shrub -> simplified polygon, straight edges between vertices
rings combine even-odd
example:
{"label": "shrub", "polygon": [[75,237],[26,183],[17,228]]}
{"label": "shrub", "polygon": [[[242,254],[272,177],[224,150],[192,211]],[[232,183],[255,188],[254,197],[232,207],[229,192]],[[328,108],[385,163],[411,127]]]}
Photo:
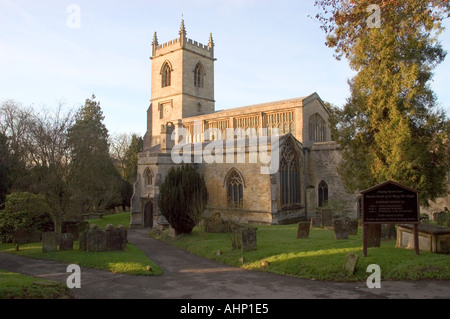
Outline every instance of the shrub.
{"label": "shrub", "polygon": [[0,211],[0,237],[2,242],[10,242],[13,240],[14,230],[19,229],[29,231],[36,230],[39,232],[48,231],[53,229],[53,222],[49,213],[50,209],[42,196],[24,192],[11,193],[6,197],[5,208]]}
{"label": "shrub", "polygon": [[450,212],[446,211],[445,212],[441,212],[436,215],[436,219],[435,219],[437,224],[441,226],[450,227]]}
{"label": "shrub", "polygon": [[160,188],[160,193],[158,203],[161,212],[168,222],[175,230],[177,234],[190,233],[200,220],[208,199],[208,195],[206,185],[204,180],[193,165],[184,165],[177,168],[171,168]]}

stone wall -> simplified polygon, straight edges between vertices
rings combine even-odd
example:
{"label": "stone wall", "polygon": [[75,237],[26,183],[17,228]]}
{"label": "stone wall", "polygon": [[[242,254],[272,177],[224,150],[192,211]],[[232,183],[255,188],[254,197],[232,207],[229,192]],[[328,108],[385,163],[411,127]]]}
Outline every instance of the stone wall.
{"label": "stone wall", "polygon": [[309,182],[311,187],[309,193],[311,202],[308,203],[308,210],[310,214],[315,214],[318,203],[318,189],[319,183],[323,180],[328,184],[328,199],[341,199],[346,201],[348,210],[351,212],[350,217],[356,217],[357,197],[359,194],[351,194],[347,193],[341,178],[337,170],[342,157],[340,153],[338,144],[335,142],[324,142],[322,143],[315,143],[309,152],[308,161],[309,164],[308,169]]}

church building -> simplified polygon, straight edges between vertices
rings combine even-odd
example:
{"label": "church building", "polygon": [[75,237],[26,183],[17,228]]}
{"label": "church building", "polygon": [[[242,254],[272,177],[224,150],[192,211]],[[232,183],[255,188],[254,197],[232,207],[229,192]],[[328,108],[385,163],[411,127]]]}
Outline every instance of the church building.
{"label": "church building", "polygon": [[164,219],[158,208],[159,187],[170,169],[184,163],[194,163],[204,177],[209,195],[209,201],[204,214],[208,216],[218,214],[224,219],[231,218],[244,222],[260,224],[286,224],[314,216],[318,207],[323,206],[328,200],[335,199],[345,201],[351,214],[356,214],[356,195],[346,193],[337,169],[340,158],[339,146],[331,139],[331,132],[328,124],[329,112],[317,93],[308,93],[302,97],[218,111],[215,111],[214,86],[214,42],[211,33],[207,46],[187,38],[185,26],[182,20],[178,38],[159,45],[156,32],[152,44],[151,99],[147,114],[147,131],[144,138],[144,148],[138,158],[138,176],[134,186],[130,228],[147,228]]}

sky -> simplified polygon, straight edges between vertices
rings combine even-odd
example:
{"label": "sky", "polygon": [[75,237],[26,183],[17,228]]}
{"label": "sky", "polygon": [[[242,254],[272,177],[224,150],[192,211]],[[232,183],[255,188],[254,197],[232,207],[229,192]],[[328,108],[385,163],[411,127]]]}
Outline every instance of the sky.
{"label": "sky", "polygon": [[[338,61],[333,57],[334,50],[325,46],[325,35],[317,22],[312,19],[318,12],[313,0],[135,0],[120,1],[106,0],[0,0],[0,102],[10,99],[37,108],[55,108],[61,101],[67,109],[78,109],[92,94],[96,95],[105,116],[105,124],[111,134],[128,133],[144,134],[146,129],[146,113],[151,97],[151,45],[155,31],[160,44],[177,38],[183,15],[188,38],[206,45],[212,32],[215,45],[215,107],[220,110],[305,96],[317,92],[323,100],[342,107],[350,93],[347,82],[354,74],[350,69],[346,60]],[[438,98],[439,105],[450,115],[450,55],[444,62],[437,66],[432,87]],[[447,30],[439,36],[444,49],[450,51],[450,22],[446,21]]]}

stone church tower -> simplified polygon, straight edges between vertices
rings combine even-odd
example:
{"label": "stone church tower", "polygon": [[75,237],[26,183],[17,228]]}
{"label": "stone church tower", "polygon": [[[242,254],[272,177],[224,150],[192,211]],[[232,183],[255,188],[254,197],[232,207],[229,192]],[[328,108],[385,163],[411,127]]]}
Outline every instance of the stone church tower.
{"label": "stone church tower", "polygon": [[175,123],[179,119],[201,115],[214,112],[215,103],[214,96],[214,45],[211,33],[207,46],[187,38],[184,20],[182,20],[178,38],[160,45],[155,31],[152,46],[151,103],[147,113],[147,132],[144,139],[144,150],[161,143],[161,132],[165,130],[164,126],[169,122]]}

